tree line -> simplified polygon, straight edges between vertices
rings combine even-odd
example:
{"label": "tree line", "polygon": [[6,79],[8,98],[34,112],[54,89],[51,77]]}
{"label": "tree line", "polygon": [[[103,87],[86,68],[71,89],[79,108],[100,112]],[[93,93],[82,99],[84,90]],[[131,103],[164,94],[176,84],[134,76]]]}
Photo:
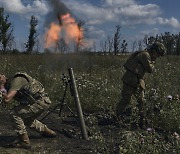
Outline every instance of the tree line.
{"label": "tree line", "polygon": [[[120,53],[125,53],[132,52],[146,48],[147,48],[153,43],[156,41],[160,41],[161,42],[166,46],[167,50],[167,54],[174,55],[180,55],[180,32],[177,34],[171,34],[170,32],[166,32],[162,34],[158,34],[155,36],[151,36],[145,35],[143,39],[141,40],[137,40],[133,41],[130,45],[128,43],[123,37],[121,33],[121,27],[122,26],[118,25],[115,27],[115,31],[113,35],[106,38],[100,42],[100,52],[107,53],[111,53],[116,55]],[[0,50],[2,53],[13,52],[19,52],[17,48],[16,50],[15,43],[15,38],[13,35],[13,31],[14,31],[12,23],[9,20],[9,15],[5,13],[4,8],[0,8]],[[36,29],[38,22],[37,18],[35,16],[31,16],[30,23],[29,33],[28,37],[27,42],[24,43],[24,48],[25,48],[24,52],[27,53],[39,52],[38,49],[39,42],[38,39],[38,33]],[[63,39],[61,39],[57,42],[57,46],[55,51],[58,50],[62,52],[66,52],[68,50],[68,46]],[[79,52],[84,48],[81,48],[81,43],[83,38],[78,38],[78,42],[75,46],[75,52]],[[81,28],[85,25],[85,21],[79,20],[78,25],[80,30],[84,30],[85,32],[85,28]],[[94,51],[97,49],[92,49],[85,50],[87,51],[89,50]],[[95,48],[95,44],[94,47]]]}
{"label": "tree line", "polygon": [[116,55],[120,53],[120,54],[125,53],[143,50],[143,49],[148,48],[155,42],[158,41],[164,44],[167,49],[167,54],[170,55],[180,55],[180,32],[177,34],[171,34],[170,32],[166,32],[162,34],[158,34],[155,36],[151,36],[145,35],[143,39],[141,40],[136,40],[131,43],[131,46],[128,50],[128,45],[129,45],[125,39],[123,39],[123,37],[121,33],[121,26],[119,25],[117,25],[115,29],[114,35],[112,37],[108,36],[107,37],[105,40],[101,41],[100,45],[101,47],[101,51],[103,51],[105,53],[112,53]]}
{"label": "tree line", "polygon": [[[15,48],[15,37],[13,35],[13,26],[11,22],[9,20],[9,15],[6,15],[4,9],[5,8],[0,8],[0,50],[2,53],[13,52],[19,52],[18,49]],[[30,26],[28,39],[27,42],[24,43],[24,45],[26,53],[30,53],[34,51],[35,44],[39,43],[38,42],[37,38],[38,34],[36,28],[37,24],[38,26],[38,21],[36,17],[35,16],[31,16],[30,22]]]}

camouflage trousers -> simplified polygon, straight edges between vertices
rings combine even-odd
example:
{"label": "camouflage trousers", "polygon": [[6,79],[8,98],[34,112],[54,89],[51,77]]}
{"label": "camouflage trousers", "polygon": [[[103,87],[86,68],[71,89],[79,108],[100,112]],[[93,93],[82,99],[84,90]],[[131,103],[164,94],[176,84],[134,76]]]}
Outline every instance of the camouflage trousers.
{"label": "camouflage trousers", "polygon": [[[42,114],[45,110],[49,108],[51,101],[46,101],[42,98],[38,100],[37,99],[36,103],[28,104],[30,105],[25,105],[21,104],[14,108],[14,109],[11,113],[11,118],[13,122],[13,125],[14,129],[18,135],[21,135],[27,133],[26,127],[28,127],[38,132],[43,132],[46,127],[47,129],[47,126],[38,120],[36,118]],[[46,100],[48,99],[47,97]]]}
{"label": "camouflage trousers", "polygon": [[139,85],[135,88],[124,83],[123,86],[121,93],[121,98],[119,102],[116,107],[116,112],[117,116],[122,116],[120,117],[129,116],[131,115],[131,110],[130,105],[132,97],[133,96],[135,96],[137,100],[138,104],[137,106],[139,111],[140,121],[143,121],[144,115],[143,107],[144,97],[144,89]]}

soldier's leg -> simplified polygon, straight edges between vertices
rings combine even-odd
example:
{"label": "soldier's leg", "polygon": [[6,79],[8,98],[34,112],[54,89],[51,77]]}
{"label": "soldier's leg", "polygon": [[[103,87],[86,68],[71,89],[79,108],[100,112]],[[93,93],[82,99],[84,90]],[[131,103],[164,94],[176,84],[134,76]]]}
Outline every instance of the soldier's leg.
{"label": "soldier's leg", "polygon": [[35,103],[31,105],[30,104],[28,105],[21,105],[17,106],[11,114],[13,116],[11,116],[13,120],[14,121],[13,126],[16,132],[21,135],[22,134],[27,133],[26,128],[26,126],[30,126],[33,122],[35,118],[36,118],[42,113],[43,113],[44,110],[42,106],[36,103]]}
{"label": "soldier's leg", "polygon": [[[17,112],[22,109],[21,108],[19,105],[18,110],[14,110],[10,115],[11,115],[11,118],[13,122],[13,125],[14,129],[18,136],[19,140],[17,140],[14,142],[10,144],[9,145],[9,146],[19,148],[27,148],[25,149],[31,148],[30,142],[27,131],[26,132],[26,127],[22,118],[21,119],[21,115]],[[25,112],[25,110],[22,110],[22,112]]]}
{"label": "soldier's leg", "polygon": [[14,129],[15,127],[15,131],[18,135],[21,134],[19,135],[27,133],[26,129],[26,125],[25,127],[23,119],[19,116],[15,114],[13,114],[12,116],[13,122],[14,120],[13,127]]}
{"label": "soldier's leg", "polygon": [[44,99],[41,99],[36,102],[38,103],[33,103],[35,104],[31,105],[31,108],[32,116],[31,116],[27,118],[26,118],[25,122],[26,122],[25,124],[32,129],[40,133],[44,136],[49,137],[55,137],[56,135],[56,134],[53,130],[49,129],[46,125],[36,119],[36,118],[44,112],[44,110],[48,108],[49,104],[47,105],[45,101],[44,103]]}
{"label": "soldier's leg", "polygon": [[123,84],[123,86],[121,94],[121,99],[119,103],[117,104],[116,108],[116,112],[117,116],[131,115],[129,114],[131,114],[131,110],[129,106],[131,101],[131,98],[135,91],[135,88],[129,86],[125,84]]}
{"label": "soldier's leg", "polygon": [[14,129],[17,134],[22,134],[27,133],[26,128],[26,127],[23,120],[21,116],[21,113],[23,113],[27,111],[22,108],[24,107],[20,105],[16,107],[15,107],[13,111],[11,111],[10,115],[11,121],[12,119],[12,124]]}
{"label": "soldier's leg", "polygon": [[143,128],[144,124],[145,117],[144,104],[144,91],[141,87],[140,90],[138,92],[137,99],[138,103],[138,107],[137,105],[139,112],[139,127],[142,128]]}
{"label": "soldier's leg", "polygon": [[43,136],[48,137],[55,137],[56,135],[56,134],[53,130],[49,129],[46,125],[36,119],[35,119],[30,126],[30,128],[42,134]]}

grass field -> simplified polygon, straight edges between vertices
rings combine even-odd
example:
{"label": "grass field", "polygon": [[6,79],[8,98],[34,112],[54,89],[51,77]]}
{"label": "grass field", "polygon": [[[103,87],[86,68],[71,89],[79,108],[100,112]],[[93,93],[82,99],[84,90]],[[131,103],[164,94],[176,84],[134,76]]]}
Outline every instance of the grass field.
{"label": "grass field", "polygon": [[[44,86],[52,101],[56,102],[63,97],[64,85],[62,79],[62,74],[68,75],[68,68],[72,67],[74,71],[77,82],[80,99],[84,113],[96,113],[100,112],[105,113],[114,114],[115,106],[120,98],[121,87],[122,85],[121,78],[124,72],[123,65],[128,56],[127,55],[115,56],[110,56],[87,54],[38,54],[33,55],[1,55],[0,72],[1,72],[8,76],[12,76],[16,72],[21,71],[26,72],[41,82]],[[146,131],[143,135],[140,131],[134,132],[127,132],[121,135],[122,139],[119,145],[120,153],[171,153],[175,153],[179,152],[180,146],[180,102],[179,98],[180,92],[180,56],[167,56],[158,59],[156,63],[156,71],[152,74],[146,74],[145,79],[146,85],[146,94],[145,108],[147,115],[147,119],[150,128],[158,128],[162,133],[154,132],[149,135]],[[131,120],[135,121],[139,118],[136,113],[135,101],[133,99],[134,104],[132,105],[134,112]],[[69,106],[73,107],[71,95],[68,92],[67,97],[67,101],[70,102]],[[172,100],[167,98],[172,95]],[[124,134],[126,139],[122,138]],[[140,145],[142,148],[138,149]]]}

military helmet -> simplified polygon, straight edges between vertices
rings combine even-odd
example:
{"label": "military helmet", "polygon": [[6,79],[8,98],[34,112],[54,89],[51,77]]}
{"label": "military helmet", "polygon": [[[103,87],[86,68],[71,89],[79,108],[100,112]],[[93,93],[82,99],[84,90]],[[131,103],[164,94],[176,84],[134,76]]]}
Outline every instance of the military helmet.
{"label": "military helmet", "polygon": [[164,56],[166,53],[166,48],[163,43],[157,42],[156,42],[152,44],[150,48],[150,50],[156,51],[157,52],[159,56]]}

